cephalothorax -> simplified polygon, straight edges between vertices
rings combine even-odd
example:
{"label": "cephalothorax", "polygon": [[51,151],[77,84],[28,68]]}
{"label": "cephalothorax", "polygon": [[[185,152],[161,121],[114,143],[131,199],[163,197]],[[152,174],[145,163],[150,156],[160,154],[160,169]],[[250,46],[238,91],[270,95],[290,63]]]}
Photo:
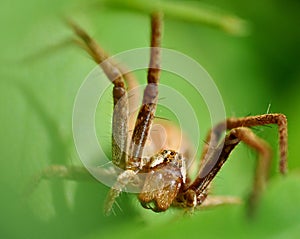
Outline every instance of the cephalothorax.
{"label": "cephalothorax", "polygon": [[[171,149],[164,149],[150,157],[143,157],[143,150],[150,132],[156,109],[158,98],[158,86],[160,78],[160,46],[162,31],[162,15],[159,11],[151,14],[151,53],[147,79],[148,83],[144,91],[143,100],[137,116],[133,132],[130,140],[128,134],[128,101],[126,85],[128,86],[132,83],[130,74],[123,74],[124,70],[108,60],[108,56],[86,32],[71,21],[70,24],[75,33],[82,41],[81,43],[93,58],[101,67],[113,84],[114,110],[112,124],[114,135],[118,135],[118,140],[112,137],[112,162],[124,170],[120,175],[108,194],[105,212],[109,214],[115,200],[127,184],[134,183],[138,174],[146,173],[138,198],[142,206],[157,212],[166,211],[170,206],[193,209],[201,206],[209,206],[237,202],[236,198],[226,197],[208,196],[209,185],[227,159],[232,150],[242,141],[259,152],[259,156],[250,203],[254,205],[264,188],[268,175],[271,158],[270,148],[266,142],[254,134],[250,129],[251,127],[269,124],[277,124],[279,133],[280,161],[280,173],[286,173],[287,151],[287,120],[283,114],[268,114],[238,118],[229,118],[212,128],[206,139],[197,176],[192,180],[187,169],[185,156],[181,153]],[[224,139],[220,139],[224,131],[229,131]]]}

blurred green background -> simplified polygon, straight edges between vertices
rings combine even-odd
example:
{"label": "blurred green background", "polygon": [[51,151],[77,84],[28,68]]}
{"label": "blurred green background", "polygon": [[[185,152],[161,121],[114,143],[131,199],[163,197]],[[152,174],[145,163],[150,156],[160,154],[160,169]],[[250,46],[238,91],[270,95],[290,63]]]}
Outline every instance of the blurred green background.
{"label": "blurred green background", "polygon": [[[119,202],[121,209],[116,208],[116,215],[104,218],[102,210],[108,188],[98,183],[57,181],[42,181],[30,195],[22,194],[31,177],[53,163],[73,165],[79,163],[73,143],[71,123],[73,102],[83,80],[95,65],[80,48],[71,44],[66,44],[62,47],[53,47],[71,37],[72,33],[62,22],[61,15],[69,15],[87,29],[112,54],[135,48],[149,46],[149,18],[145,13],[118,8],[92,4],[88,1],[55,0],[51,1],[26,0],[28,1],[5,0],[0,3],[1,33],[0,44],[1,103],[0,224],[0,238],[117,238],[125,236],[129,238],[248,238],[298,238],[300,234],[300,166],[298,146],[300,110],[300,60],[300,2],[295,0],[281,1],[277,0],[253,1],[202,1],[212,6],[243,18],[249,23],[249,35],[237,36],[200,23],[184,21],[188,19],[166,16],[163,47],[175,49],[184,53],[198,61],[212,76],[223,97],[228,116],[242,116],[266,113],[270,103],[270,112],[279,112],[287,115],[289,123],[289,173],[285,178],[277,174],[278,155],[276,126],[255,129],[257,134],[266,139],[274,149],[274,160],[271,179],[255,217],[251,220],[246,217],[245,206],[229,206],[200,211],[191,216],[179,210],[171,210],[161,214],[155,214],[140,207],[134,195],[123,194]],[[251,187],[256,154],[241,144],[234,152],[216,179],[214,185],[214,193],[240,196],[245,199]],[[185,3],[198,5],[197,1],[192,2],[180,1]],[[110,120],[102,120],[105,127]],[[208,122],[202,126],[208,130]],[[199,108],[199,117],[203,117]]]}

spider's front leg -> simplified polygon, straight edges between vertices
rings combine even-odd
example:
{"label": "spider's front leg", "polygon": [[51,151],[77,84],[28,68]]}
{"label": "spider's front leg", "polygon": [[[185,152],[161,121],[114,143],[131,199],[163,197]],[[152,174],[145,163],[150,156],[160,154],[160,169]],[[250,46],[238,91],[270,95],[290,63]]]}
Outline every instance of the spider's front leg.
{"label": "spider's front leg", "polygon": [[[253,133],[248,127],[269,124],[277,124],[279,133],[280,157],[280,172],[285,174],[287,161],[286,157],[287,153],[287,124],[286,117],[281,114],[267,114],[265,115],[253,116],[242,118],[230,118],[225,122],[221,123],[211,130],[207,138],[209,145],[206,145],[204,149],[203,159],[198,176],[185,193],[186,195],[202,198],[206,193],[207,188],[222,166],[225,163],[231,152],[240,141],[242,141],[259,153],[260,157],[256,168],[256,172],[254,180],[253,187],[250,197],[250,209],[253,209],[265,187],[268,177],[271,159],[271,150],[268,144]],[[231,129],[222,144],[218,144],[222,131],[227,129]],[[197,198],[197,204],[201,204],[203,202]]]}
{"label": "spider's front leg", "polygon": [[155,114],[158,98],[158,85],[160,77],[160,51],[162,28],[162,17],[161,13],[156,12],[151,15],[151,39],[150,60],[147,78],[147,85],[144,91],[142,105],[139,111],[136,121],[132,137],[129,148],[130,156],[127,164],[126,169],[135,171],[140,170],[142,166],[141,161],[144,147],[146,143],[150,130]]}
{"label": "spider's front leg", "polygon": [[127,148],[128,126],[128,100],[124,77],[122,73],[122,69],[116,66],[117,65],[108,58],[108,54],[99,46],[95,40],[91,37],[81,28],[72,21],[68,20],[68,23],[78,37],[81,41],[78,42],[90,55],[94,60],[102,69],[106,75],[113,84],[113,96],[114,108],[112,120],[112,159],[113,163],[119,167],[124,169],[127,159]]}
{"label": "spider's front leg", "polygon": [[[112,127],[112,162],[119,167],[124,169],[127,160],[127,156],[126,152],[128,147],[127,143],[128,133],[128,99],[125,84],[125,80],[129,89],[135,88],[136,81],[131,73],[127,73],[127,70],[122,66],[118,65],[110,59],[108,55],[88,33],[70,19],[66,19],[67,23],[72,29],[78,38],[74,41],[81,46],[94,60],[102,69],[108,78],[114,85],[113,92],[114,109]],[[32,192],[42,179],[49,179],[54,178],[74,180],[83,180],[92,178],[84,167],[57,165],[51,165],[35,176],[26,191]],[[113,172],[106,170],[93,169],[104,175],[108,175]]]}
{"label": "spider's front leg", "polygon": [[237,118],[229,118],[225,121],[220,123],[211,129],[206,138],[205,142],[208,142],[204,146],[203,152],[201,158],[201,165],[205,163],[208,158],[210,154],[209,151],[213,151],[217,145],[219,141],[221,136],[224,131],[239,127],[250,127],[266,125],[271,124],[277,124],[278,128],[279,140],[279,146],[280,156],[279,169],[282,174],[285,174],[287,170],[287,121],[286,116],[282,114],[275,113],[273,114],[267,114]]}
{"label": "spider's front leg", "polygon": [[128,183],[138,183],[138,177],[135,175],[142,169],[143,165],[142,159],[143,155],[143,151],[148,137],[155,114],[158,97],[158,86],[160,75],[160,50],[162,30],[162,13],[158,12],[154,12],[151,16],[151,45],[150,60],[147,78],[147,85],[144,91],[142,105],[139,110],[131,140],[129,146],[129,156],[126,162],[125,171],[119,175],[117,181],[110,191],[107,198],[105,208],[105,214],[109,214],[116,199]]}

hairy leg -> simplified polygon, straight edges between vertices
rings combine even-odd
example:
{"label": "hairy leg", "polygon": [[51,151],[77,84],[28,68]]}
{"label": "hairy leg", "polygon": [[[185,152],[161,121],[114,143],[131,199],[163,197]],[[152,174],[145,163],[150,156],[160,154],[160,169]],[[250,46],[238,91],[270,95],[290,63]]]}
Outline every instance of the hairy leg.
{"label": "hairy leg", "polygon": [[104,208],[104,213],[105,215],[109,215],[112,209],[114,202],[115,204],[116,199],[128,184],[137,185],[139,185],[140,182],[135,172],[131,170],[126,170],[121,174],[120,174],[118,178],[116,183],[114,184],[113,188],[111,188],[106,198],[106,200]]}
{"label": "hairy leg", "polygon": [[232,196],[207,196],[206,200],[198,207],[201,208],[208,208],[218,206],[226,205],[230,205],[235,204],[235,205],[242,204],[242,202],[241,198]]}
{"label": "hairy leg", "polygon": [[147,79],[148,83],[144,91],[142,105],[139,111],[133,133],[129,148],[130,156],[126,168],[130,170],[138,171],[140,169],[142,156],[144,147],[150,131],[151,127],[155,114],[158,97],[158,86],[160,75],[160,51],[162,28],[162,14],[156,12],[151,15],[151,45],[150,60]]}
{"label": "hairy leg", "polygon": [[134,181],[136,174],[141,169],[141,165],[143,150],[147,140],[155,114],[158,97],[158,85],[160,74],[160,46],[162,26],[162,15],[159,13],[153,13],[151,16],[151,51],[148,75],[147,79],[148,83],[144,91],[142,106],[139,111],[129,147],[129,157],[126,166],[126,170],[120,174],[116,183],[111,189],[106,200],[105,214],[109,214],[116,199],[124,187],[130,182]]}
{"label": "hairy leg", "polygon": [[239,127],[237,128],[233,128],[226,137],[224,141],[216,147],[214,151],[209,155],[205,162],[202,166],[197,177],[194,181],[189,187],[187,191],[192,190],[198,195],[202,195],[207,189],[213,179],[219,171],[228,158],[231,152],[239,142],[243,142],[255,150],[259,153],[259,159],[256,168],[255,178],[254,180],[253,187],[250,198],[250,209],[252,209],[265,187],[266,179],[267,181],[270,166],[271,158],[271,150],[267,143],[254,134],[249,128],[243,127]]}
{"label": "hairy leg", "polygon": [[265,114],[263,115],[253,116],[237,118],[229,118],[224,122],[222,122],[215,126],[208,134],[206,138],[204,147],[201,158],[201,167],[209,157],[210,152],[214,150],[217,146],[219,142],[221,136],[224,131],[239,127],[251,127],[272,124],[278,124],[279,141],[280,161],[279,165],[279,169],[282,174],[285,174],[287,170],[287,120],[285,115],[281,114]]}
{"label": "hairy leg", "polygon": [[[126,91],[124,78],[122,73],[122,69],[118,68],[112,61],[108,59],[108,54],[98,45],[94,39],[89,36],[86,32],[72,21],[68,20],[68,24],[70,25],[74,32],[81,40],[81,44],[91,56],[94,60],[103,70],[106,75],[113,84],[114,86],[113,91],[114,109],[112,121],[112,159],[113,163],[121,168],[125,168],[125,166],[127,159],[127,148],[128,126],[128,106],[127,91]],[[127,78],[131,77],[131,75],[127,74]]]}
{"label": "hairy leg", "polygon": [[[55,165],[50,165],[32,177],[30,181],[24,191],[24,195],[26,196],[31,194],[36,188],[42,180],[50,180],[57,179],[75,181],[97,182],[97,181],[92,175],[85,167],[81,166],[75,166]],[[95,168],[94,171],[97,171],[98,174],[101,174],[107,177],[110,177],[114,172],[113,173],[113,168],[104,170],[101,168]]]}

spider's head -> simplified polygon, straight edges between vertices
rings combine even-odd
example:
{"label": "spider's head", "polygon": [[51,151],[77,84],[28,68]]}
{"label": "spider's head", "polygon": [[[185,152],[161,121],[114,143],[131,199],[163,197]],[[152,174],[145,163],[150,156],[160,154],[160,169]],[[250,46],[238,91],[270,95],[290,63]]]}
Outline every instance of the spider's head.
{"label": "spider's head", "polygon": [[184,183],[186,179],[186,165],[185,158],[179,153],[174,150],[161,150],[160,152],[151,157],[148,163],[149,166],[148,167],[152,169],[156,168],[160,168],[164,166],[162,165],[173,165],[178,168],[180,169],[183,181]]}

